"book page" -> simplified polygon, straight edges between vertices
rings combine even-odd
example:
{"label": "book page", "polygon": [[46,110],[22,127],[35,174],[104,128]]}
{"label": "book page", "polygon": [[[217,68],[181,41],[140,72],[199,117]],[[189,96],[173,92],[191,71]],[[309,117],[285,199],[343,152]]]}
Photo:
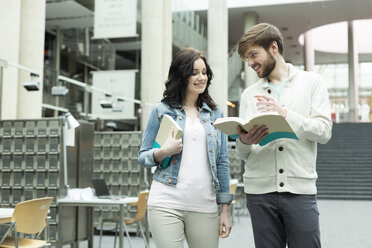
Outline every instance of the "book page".
{"label": "book page", "polygon": [[182,133],[182,129],[178,124],[171,116],[164,114],[159,128],[158,133],[156,137],[155,141],[160,147],[163,146],[167,139],[169,135],[170,131],[173,126],[174,129],[174,138],[178,139],[179,138],[181,137]]}

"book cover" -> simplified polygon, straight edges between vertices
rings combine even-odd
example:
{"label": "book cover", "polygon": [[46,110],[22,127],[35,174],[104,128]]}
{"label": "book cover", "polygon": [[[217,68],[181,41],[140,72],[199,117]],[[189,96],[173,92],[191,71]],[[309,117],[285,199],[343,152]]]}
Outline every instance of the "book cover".
{"label": "book cover", "polygon": [[281,138],[287,138],[294,139],[298,140],[298,138],[289,124],[284,117],[276,113],[260,113],[252,116],[252,117],[248,122],[238,117],[230,117],[220,118],[215,121],[213,125],[233,139],[237,139],[239,136],[237,133],[237,125],[241,126],[247,132],[252,129],[256,125],[260,126],[265,125],[268,129],[268,135],[262,140],[259,143],[260,146],[263,146],[274,140]]}
{"label": "book cover", "polygon": [[[183,131],[182,129],[176,121],[170,116],[166,114],[164,114],[162,118],[160,126],[154,143],[153,148],[159,148],[163,146],[167,139],[169,135],[170,131],[172,127],[174,128],[174,132],[173,137],[178,140],[181,136]],[[170,161],[170,157],[166,157],[162,162],[161,166],[163,167],[161,168],[166,168],[168,165]]]}

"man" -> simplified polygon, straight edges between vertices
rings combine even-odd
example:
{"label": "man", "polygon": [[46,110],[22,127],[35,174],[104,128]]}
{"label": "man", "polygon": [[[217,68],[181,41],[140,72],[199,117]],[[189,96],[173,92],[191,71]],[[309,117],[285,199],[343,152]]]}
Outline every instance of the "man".
{"label": "man", "polygon": [[267,128],[263,126],[255,126],[247,133],[238,127],[239,138],[236,145],[237,151],[245,162],[244,183],[248,210],[251,216],[256,248],[285,248],[287,243],[289,248],[314,248],[321,247],[319,225],[319,215],[316,197],[316,181],[317,177],[316,168],[317,143],[327,143],[331,137],[332,126],[329,100],[326,85],[320,76],[311,72],[300,71],[290,64],[285,62],[283,55],[283,42],[282,33],[274,26],[266,23],[262,23],[254,26],[241,37],[238,51],[241,57],[254,70],[261,79],[256,83],[249,87],[242,93],[240,105],[240,117],[246,119],[258,112],[275,111],[286,119],[300,140],[286,139],[277,139],[264,146],[257,145],[267,134]]}

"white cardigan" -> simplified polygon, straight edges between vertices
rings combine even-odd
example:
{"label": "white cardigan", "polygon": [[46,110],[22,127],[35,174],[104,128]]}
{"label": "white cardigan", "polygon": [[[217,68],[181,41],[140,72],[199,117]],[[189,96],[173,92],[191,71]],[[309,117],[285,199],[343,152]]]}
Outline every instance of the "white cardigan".
{"label": "white cardigan", "polygon": [[[332,125],[329,100],[326,84],[318,74],[310,72],[301,71],[288,64],[290,67],[290,75],[284,83],[280,96],[279,104],[287,110],[287,120],[296,134],[299,140],[286,139],[278,139],[264,146],[254,145],[246,145],[237,140],[236,145],[237,150],[240,156],[245,162],[245,172],[243,176],[245,187],[245,192],[252,194],[262,194],[272,192],[289,192],[297,194],[317,194],[316,181],[317,177],[316,168],[317,142],[323,144],[329,141],[332,131]],[[240,117],[247,120],[251,114],[257,113],[255,95],[266,95],[270,97],[276,98],[274,91],[268,83],[267,79],[263,78],[253,85],[245,89],[241,97],[240,108]]]}

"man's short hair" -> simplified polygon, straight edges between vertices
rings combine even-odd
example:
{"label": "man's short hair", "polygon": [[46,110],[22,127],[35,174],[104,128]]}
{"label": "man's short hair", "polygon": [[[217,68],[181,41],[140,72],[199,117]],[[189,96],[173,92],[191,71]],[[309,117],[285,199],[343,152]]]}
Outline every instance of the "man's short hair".
{"label": "man's short hair", "polygon": [[257,45],[261,46],[266,50],[268,50],[274,40],[277,44],[279,53],[282,55],[284,50],[283,45],[283,37],[281,33],[278,28],[273,25],[266,23],[261,23],[252,27],[241,37],[239,41],[238,52],[241,57],[245,62],[246,58],[244,54],[250,45]]}

